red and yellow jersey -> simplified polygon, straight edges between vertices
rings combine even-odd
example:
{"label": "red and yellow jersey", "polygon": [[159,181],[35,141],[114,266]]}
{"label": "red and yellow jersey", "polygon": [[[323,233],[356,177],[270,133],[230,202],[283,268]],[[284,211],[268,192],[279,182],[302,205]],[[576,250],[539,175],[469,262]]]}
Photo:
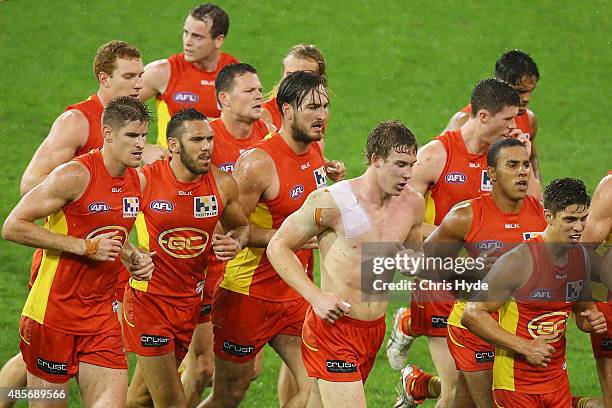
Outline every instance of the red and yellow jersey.
{"label": "red and yellow jersey", "polygon": [[567,263],[563,266],[559,266],[554,263],[542,237],[539,235],[527,241],[531,257],[532,272],[527,282],[513,294],[513,298],[505,303],[499,311],[499,323],[506,331],[528,340],[532,340],[541,335],[556,334],[548,343],[556,349],[547,368],[531,366],[523,356],[507,350],[496,348],[493,372],[493,389],[501,389],[530,394],[551,393],[568,381],[566,366],[566,325],[575,302],[581,300],[584,284],[588,282],[585,265],[585,254],[581,245],[569,249]]}
{"label": "red and yellow jersey", "polygon": [[[278,133],[273,133],[255,146],[268,154],[274,161],[279,180],[279,194],[273,199],[260,201],[254,211],[250,216],[250,222],[260,227],[277,229],[287,217],[300,208],[306,198],[312,191],[326,186],[326,177],[321,150],[317,143],[311,143],[306,153],[297,156]],[[247,247],[237,255],[235,259],[228,262],[220,286],[225,289],[262,299],[273,301],[286,301],[300,298],[299,294],[281,279],[270,263],[265,254],[265,248],[255,248]],[[304,267],[305,273],[308,268],[308,262],[311,258],[312,250],[298,250],[296,254]]]}
{"label": "red and yellow jersey", "polygon": [[[500,210],[495,203],[491,194],[485,194],[480,197],[469,201],[472,209],[472,223],[469,231],[465,239],[465,247],[470,256],[476,257],[482,252],[496,250],[491,256],[500,256],[511,249],[519,243],[531,238],[543,231],[547,225],[544,216],[544,210],[539,201],[531,196],[526,196],[519,213],[506,213]],[[467,302],[457,300],[448,320],[448,324],[462,328],[461,319]]]}
{"label": "red and yellow jersey", "polygon": [[228,130],[221,118],[209,122],[214,132],[214,143],[212,157],[212,164],[216,166],[220,169],[231,173],[234,169],[234,165],[238,158],[244,151],[249,149],[262,140],[269,133],[268,128],[265,122],[261,120],[255,121],[247,138],[243,139],[237,139]]}
{"label": "red and yellow jersey", "polygon": [[[96,262],[85,257],[53,250],[44,250],[41,267],[27,298],[22,314],[48,327],[68,334],[83,335],[97,334],[118,323],[116,315],[113,311],[113,303],[121,261],[118,257],[114,262]],[[141,194],[139,177],[135,169],[128,168],[123,177],[113,177],[107,172],[99,149],[74,159],[89,169],[90,179],[87,189],[79,199],[68,204],[48,217],[44,227],[56,233],[84,239],[91,239],[108,232],[116,232],[115,238],[125,243],[138,212]]]}
{"label": "red and yellow jersey", "polygon": [[85,154],[94,149],[98,149],[102,148],[104,142],[101,129],[101,121],[104,108],[96,94],[90,96],[87,100],[69,106],[64,110],[67,111],[74,109],[81,111],[88,121],[89,127],[87,142],[75,152],[75,157]]}
{"label": "red and yellow jersey", "polygon": [[138,281],[131,278],[129,284],[135,289],[152,294],[173,297],[200,297],[206,273],[208,255],[215,227],[222,213],[223,205],[212,171],[202,175],[196,182],[184,183],[177,180],[170,167],[170,158],[144,166],[143,171],[148,183],[143,194],[142,212],[144,217],[138,219],[139,245],[148,251],[155,251],[154,263],[155,270],[150,281]]}
{"label": "red and yellow jersey", "polygon": [[442,143],[447,155],[446,161],[442,172],[438,180],[429,191],[428,207],[427,211],[428,215],[426,222],[439,225],[444,217],[454,205],[460,202],[477,197],[484,193],[492,190],[492,183],[487,174],[486,152],[477,155],[468,152],[462,137],[460,129],[452,131],[448,131],[434,139]]}
{"label": "red and yellow jersey", "polygon": [[[515,118],[516,127],[520,129],[524,133],[528,135],[532,135],[532,129],[527,111],[522,114],[517,115]],[[472,109],[471,104],[469,104],[462,109],[461,108],[461,112],[472,114]]]}
{"label": "red and yellow jersey", "polygon": [[231,55],[222,52],[216,67],[213,71],[202,71],[194,64],[186,61],[183,53],[173,55],[168,58],[171,72],[169,81],[163,94],[157,96],[158,144],[167,148],[166,135],[166,128],[171,116],[180,110],[193,107],[210,119],[219,117],[221,113],[216,97],[215,81],[220,70],[227,65],[240,62]]}

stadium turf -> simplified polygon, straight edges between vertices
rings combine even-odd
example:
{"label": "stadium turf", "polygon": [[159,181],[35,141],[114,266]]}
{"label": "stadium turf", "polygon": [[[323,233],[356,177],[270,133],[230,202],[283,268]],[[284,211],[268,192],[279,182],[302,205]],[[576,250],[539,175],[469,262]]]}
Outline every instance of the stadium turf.
{"label": "stadium turf", "polygon": [[[492,74],[495,59],[513,47],[528,51],[538,64],[542,77],[530,106],[540,117],[537,144],[544,181],[563,176],[581,177],[591,189],[612,165],[609,127],[612,87],[609,77],[612,55],[609,51],[611,8],[607,1],[581,2],[457,2],[453,1],[359,2],[343,0],[331,2],[231,1],[218,2],[231,15],[231,26],[224,50],[255,66],[266,89],[270,88],[281,74],[281,60],[291,46],[302,41],[318,45],[327,58],[331,90],[331,116],[327,133],[327,156],[345,161],[349,176],[356,176],[365,169],[361,154],[366,136],[378,121],[393,118],[405,121],[423,145],[444,128],[449,117],[466,103],[474,83]],[[35,149],[45,137],[54,118],[69,104],[83,99],[97,89],[91,66],[96,48],[112,39],[122,39],[140,47],[145,63],[180,51],[182,22],[195,1],[130,1],[108,0],[103,2],[58,0],[38,2],[0,1],[0,216],[2,221],[18,200],[20,177]],[[4,362],[18,350],[18,316],[25,299],[31,249],[0,241],[0,362]],[[573,392],[582,395],[600,394],[588,336],[579,333],[569,324],[568,365]],[[383,348],[365,389],[371,407],[391,406],[397,375],[389,369]],[[251,387],[243,407],[271,407],[276,405],[276,379],[279,361],[268,348],[263,374]],[[433,369],[424,340],[418,340],[409,360],[428,370]],[[73,386],[70,406],[79,406],[77,391]],[[155,140],[155,125],[150,131],[150,141]]]}

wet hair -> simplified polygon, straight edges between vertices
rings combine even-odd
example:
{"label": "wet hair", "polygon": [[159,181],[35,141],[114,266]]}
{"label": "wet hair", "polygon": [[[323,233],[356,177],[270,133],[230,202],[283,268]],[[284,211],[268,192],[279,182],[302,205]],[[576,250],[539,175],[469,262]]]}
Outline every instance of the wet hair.
{"label": "wet hair", "polygon": [[121,96],[111,100],[104,109],[102,116],[102,125],[109,126],[114,129],[118,129],[123,128],[128,122],[135,122],[150,123],[151,119],[151,114],[147,106],[137,98],[129,96]]}
{"label": "wet hair", "polygon": [[123,41],[113,40],[101,46],[96,52],[93,63],[93,71],[96,78],[98,80],[100,72],[104,72],[111,76],[114,71],[117,67],[117,59],[126,59],[131,60],[136,59],[140,59],[141,57],[140,51],[135,47]]}
{"label": "wet hair", "polygon": [[564,178],[562,179],[556,179],[550,182],[545,188],[543,195],[543,204],[544,208],[550,210],[554,214],[564,210],[571,205],[575,205],[587,207],[590,205],[591,199],[586,189],[584,182],[578,179],[570,178]]}
{"label": "wet hair", "polygon": [[[317,63],[318,67],[317,73],[324,76],[327,80],[327,67],[325,59],[322,53],[315,45],[309,44],[297,44],[291,48],[283,60],[283,66],[284,64],[284,60],[290,57],[294,57],[300,59],[313,61]],[[280,82],[277,82],[270,92],[264,96],[266,100],[276,97]]]}
{"label": "wet hair", "polygon": [[235,63],[224,66],[219,73],[215,81],[216,95],[218,101],[219,94],[222,92],[230,92],[233,87],[235,78],[243,75],[249,73],[257,74],[257,70],[251,65],[246,63]]}
{"label": "wet hair", "polygon": [[537,81],[539,80],[540,76],[537,65],[531,57],[526,53],[517,49],[504,53],[496,62],[495,67],[495,77],[503,80],[514,86],[518,85],[525,76],[533,78]]}
{"label": "wet hair", "polygon": [[220,7],[214,4],[206,3],[198,6],[191,10],[190,16],[198,20],[205,22],[211,22],[212,24],[210,31],[213,39],[221,35],[227,37],[230,22],[228,14]]}
{"label": "wet hair", "polygon": [[369,166],[371,163],[372,155],[375,154],[386,160],[390,155],[392,150],[401,153],[407,153],[416,152],[418,147],[416,139],[413,133],[401,122],[397,120],[390,120],[379,123],[368,135],[365,152],[365,157]]}
{"label": "wet hair", "polygon": [[166,134],[166,138],[174,138],[180,140],[182,134],[181,129],[184,122],[191,121],[206,121],[207,117],[202,113],[198,111],[194,108],[186,108],[175,113],[171,118],[167,125]]}
{"label": "wet hair", "polygon": [[280,84],[277,96],[277,105],[283,117],[285,116],[282,108],[285,103],[289,104],[297,109],[301,104],[307,95],[311,93],[319,93],[318,89],[322,86],[327,90],[327,82],[324,76],[318,74],[310,71],[297,71],[288,75]]}
{"label": "wet hair", "polygon": [[487,165],[494,168],[497,166],[497,162],[501,153],[501,151],[507,148],[518,146],[525,148],[524,144],[516,138],[512,138],[508,137],[500,140],[491,145],[487,153]]}
{"label": "wet hair", "polygon": [[495,78],[488,78],[479,82],[474,89],[471,96],[472,117],[476,117],[477,113],[480,109],[486,109],[491,115],[495,115],[508,106],[520,106],[520,98],[518,93],[515,88],[505,81]]}

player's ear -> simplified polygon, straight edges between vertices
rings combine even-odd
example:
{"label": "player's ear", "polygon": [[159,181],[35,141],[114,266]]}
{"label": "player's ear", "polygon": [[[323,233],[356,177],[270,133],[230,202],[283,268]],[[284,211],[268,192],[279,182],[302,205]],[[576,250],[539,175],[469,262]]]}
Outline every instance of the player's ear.
{"label": "player's ear", "polygon": [[112,143],[113,130],[112,129],[108,124],[102,126],[102,132],[103,138],[105,142]]}
{"label": "player's ear", "polygon": [[480,122],[485,123],[486,123],[490,120],[489,119],[491,116],[488,110],[484,109],[480,109],[477,113],[476,117],[478,118]]}
{"label": "player's ear", "polygon": [[223,46],[225,38],[225,35],[222,35],[222,34],[215,37],[214,42],[216,48],[219,49]]}
{"label": "player's ear", "polygon": [[288,103],[284,103],[282,107],[283,113],[283,118],[287,120],[293,120],[294,110],[293,106],[292,105]]}
{"label": "player's ear", "polygon": [[173,137],[168,137],[167,139],[167,143],[169,151],[176,154],[180,153],[180,145],[177,139]]}
{"label": "player's ear", "polygon": [[554,216],[552,212],[548,209],[544,209],[544,214],[547,224],[552,225],[554,218]]}
{"label": "player's ear", "polygon": [[381,166],[383,160],[381,156],[375,153],[372,153],[370,160],[373,166],[377,168]]}
{"label": "player's ear", "polygon": [[110,86],[108,82],[110,75],[105,72],[101,71],[98,75],[98,80],[101,86],[105,88],[109,88]]}
{"label": "player's ear", "polygon": [[220,92],[217,97],[218,101],[221,106],[229,106],[229,94],[226,92]]}

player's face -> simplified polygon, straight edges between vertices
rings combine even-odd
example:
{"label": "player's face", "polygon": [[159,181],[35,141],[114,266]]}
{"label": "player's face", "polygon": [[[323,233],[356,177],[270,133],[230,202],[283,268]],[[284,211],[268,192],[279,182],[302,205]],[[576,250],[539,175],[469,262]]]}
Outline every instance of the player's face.
{"label": "player's face", "polygon": [[386,159],[379,158],[375,158],[372,164],[377,169],[379,186],[385,193],[394,196],[400,195],[410,180],[413,167],[416,161],[416,150],[402,150],[398,151],[393,149],[390,154]]}
{"label": "player's face", "polygon": [[189,15],[184,23],[183,34],[183,50],[186,62],[196,62],[207,58],[222,46],[224,40],[224,36],[220,35],[215,38],[212,37],[211,28],[212,30],[212,21],[203,21],[196,19]]}
{"label": "player's face", "polygon": [[532,95],[537,85],[537,79],[534,77],[524,76],[519,83],[514,85],[519,94],[520,98],[519,114],[525,113],[529,104],[531,100]]}
{"label": "player's face", "polygon": [[516,127],[515,118],[518,113],[518,106],[507,106],[496,114],[488,116],[487,125],[488,142],[492,144],[500,139],[509,135]]}
{"label": "player's face", "polygon": [[114,98],[122,96],[128,96],[137,97],[143,85],[142,76],[144,72],[144,66],[141,59],[123,59],[119,58],[115,63],[116,67],[112,74],[108,79],[108,84],[111,97]]}
{"label": "player's face", "polygon": [[298,141],[304,143],[310,143],[314,141],[320,141],[323,136],[323,127],[329,116],[329,104],[327,91],[322,85],[319,88],[308,93],[296,109],[290,108],[292,119],[291,127],[293,138]]}
{"label": "player's face", "polygon": [[299,58],[295,56],[289,56],[284,59],[283,64],[283,79],[291,73],[301,71],[312,71],[318,73],[319,69],[318,63],[310,59]]}
{"label": "player's face", "polygon": [[181,139],[179,140],[180,148],[180,159],[185,168],[193,174],[205,174],[210,170],[211,164],[211,158],[213,147],[213,130],[207,121],[193,120],[195,121],[187,121],[182,124],[183,130]]}
{"label": "player's face", "polygon": [[547,210],[547,216],[554,232],[555,238],[561,243],[566,243],[575,244],[579,243],[580,239],[585,227],[589,211],[589,208],[583,205],[573,204],[558,212],[554,216]]}
{"label": "player's face", "polygon": [[148,132],[148,124],[138,121],[134,122],[128,122],[122,127],[118,129],[112,129],[112,135],[110,139],[113,153],[125,167],[139,167],[141,162],[143,149],[146,143],[146,136]]}
{"label": "player's face", "polygon": [[[244,118],[251,122],[253,122],[261,118],[262,110],[261,106],[263,101],[262,86],[260,81],[257,75],[253,73],[248,72],[240,76],[234,78],[232,89],[228,94],[228,99],[229,103],[227,107],[233,114],[241,118]],[[227,109],[224,105],[223,109]]]}
{"label": "player's face", "polygon": [[491,173],[491,177],[494,182],[494,189],[499,188],[503,190],[506,196],[513,200],[518,201],[524,199],[527,194],[528,185],[528,181],[531,171],[530,162],[529,157],[525,148],[520,146],[512,146],[504,149],[500,151],[496,166]]}

